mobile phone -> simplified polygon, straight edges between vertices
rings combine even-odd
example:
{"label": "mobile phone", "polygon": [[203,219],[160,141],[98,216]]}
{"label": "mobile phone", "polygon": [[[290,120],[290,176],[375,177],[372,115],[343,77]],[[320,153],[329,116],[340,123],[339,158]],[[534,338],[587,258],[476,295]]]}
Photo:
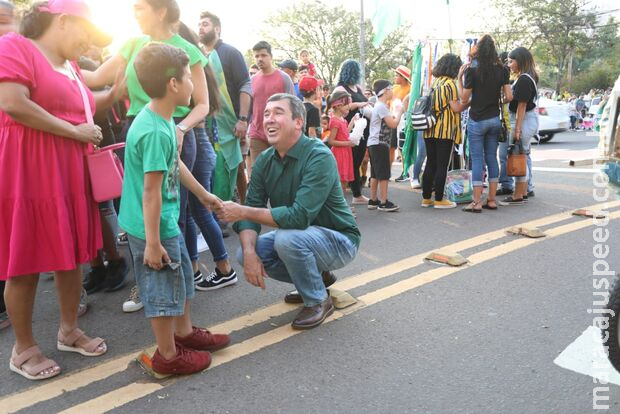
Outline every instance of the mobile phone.
{"label": "mobile phone", "polygon": [[473,58],[475,59],[472,59],[470,66],[471,68],[475,68],[478,67],[478,62],[477,58]]}

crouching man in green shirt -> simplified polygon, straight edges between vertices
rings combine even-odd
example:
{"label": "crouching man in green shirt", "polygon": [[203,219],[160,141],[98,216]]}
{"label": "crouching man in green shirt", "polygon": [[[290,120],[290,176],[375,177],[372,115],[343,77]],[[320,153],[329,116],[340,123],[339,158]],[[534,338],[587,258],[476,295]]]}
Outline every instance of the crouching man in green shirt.
{"label": "crouching man in green shirt", "polygon": [[[332,313],[334,308],[326,288],[337,280],[330,271],[341,268],[353,260],[357,253],[361,236],[341,189],[336,162],[330,150],[320,141],[308,138],[302,134],[305,122],[305,107],[297,97],[287,94],[277,94],[268,99],[264,115],[264,127],[270,147],[258,157],[253,168],[245,205],[228,202],[216,212],[221,219],[235,223],[233,227],[240,237],[241,245],[238,255],[239,262],[243,265],[246,279],[254,286],[265,288],[264,277],[295,284],[297,291],[287,294],[285,301],[304,303],[304,307],[292,323],[294,329],[308,329],[318,326]],[[259,236],[263,224],[277,229]]]}

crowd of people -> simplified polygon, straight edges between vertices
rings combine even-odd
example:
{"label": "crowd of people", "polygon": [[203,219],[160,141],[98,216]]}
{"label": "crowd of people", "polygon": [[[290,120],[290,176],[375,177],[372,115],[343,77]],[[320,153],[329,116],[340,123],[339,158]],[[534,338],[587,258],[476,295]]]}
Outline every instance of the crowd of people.
{"label": "crowd of people", "polygon": [[[447,53],[434,64],[430,94],[436,123],[419,135],[407,133],[406,115],[416,102],[410,101],[412,72],[405,64],[395,67],[392,79],[377,79],[365,90],[359,61],[348,59],[341,64],[337,86],[325,85],[308,49],[275,65],[271,45],[263,40],[253,46],[254,63],[248,68],[240,52],[222,40],[222,22],[213,12],[203,12],[196,32],[179,21],[181,12],[175,0],[135,0],[134,14],[143,35],[125,43],[115,55],[103,60],[100,52],[112,39],[93,24],[88,6],[81,0],[50,0],[32,5],[15,27],[12,4],[0,0],[0,277],[4,294],[0,309],[0,329],[12,325],[16,340],[10,359],[10,370],[34,381],[58,376],[62,369],[38,348],[31,322],[39,274],[53,272],[61,310],[57,349],[96,358],[109,349],[104,339],[87,335],[78,327],[78,316],[87,311],[86,295],[125,288],[131,267],[136,283],[122,309],[127,312],[144,309],[157,343],[152,369],[161,374],[186,374],[204,370],[212,361],[209,353],[229,345],[229,336],[192,325],[190,305],[196,291],[213,291],[239,281],[224,242],[229,222],[241,241],[236,257],[249,284],[265,289],[265,277],[295,285],[283,300],[304,305],[292,322],[293,329],[310,329],[319,325],[335,310],[327,288],[337,280],[333,272],[354,260],[362,237],[355,220],[355,205],[384,212],[397,212],[400,208],[387,197],[393,164],[407,136],[420,143],[414,168],[395,179],[422,188],[421,206],[442,209],[457,207],[444,193],[448,168],[456,163],[456,146],[468,140],[474,200],[462,210],[473,213],[497,209],[499,205],[521,205],[532,195],[530,161],[527,174],[514,180],[505,173],[509,148],[518,144],[526,154],[537,131],[537,74],[532,56],[526,48],[518,48],[501,58],[490,35],[481,37],[465,65],[459,56]],[[121,198],[97,203],[92,196],[93,177],[84,160],[94,149],[117,143],[126,143],[119,155],[125,171]],[[215,265],[208,275],[201,273],[199,239],[204,238]],[[508,139],[500,143],[504,115],[508,120]],[[128,244],[128,258],[119,251],[120,244]],[[89,271],[83,276],[81,265],[89,262]],[[261,234],[262,225],[275,229]],[[361,191],[369,184],[369,199]],[[495,195],[507,195],[500,203]]]}

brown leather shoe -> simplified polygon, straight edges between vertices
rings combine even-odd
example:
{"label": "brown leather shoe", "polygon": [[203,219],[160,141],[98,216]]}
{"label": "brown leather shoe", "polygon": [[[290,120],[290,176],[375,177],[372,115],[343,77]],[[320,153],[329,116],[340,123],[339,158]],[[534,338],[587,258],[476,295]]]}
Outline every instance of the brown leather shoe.
{"label": "brown leather shoe", "polygon": [[334,309],[331,297],[329,297],[324,301],[317,305],[309,307],[304,307],[299,313],[292,323],[292,328],[302,330],[307,329],[311,329],[321,324],[327,317],[333,313]]}
{"label": "brown leather shoe", "polygon": [[[285,303],[295,304],[299,304],[303,303],[303,299],[296,289],[292,291],[287,293],[284,298]],[[324,271],[321,273],[324,285],[326,288],[334,284],[337,280],[336,276],[330,271]]]}

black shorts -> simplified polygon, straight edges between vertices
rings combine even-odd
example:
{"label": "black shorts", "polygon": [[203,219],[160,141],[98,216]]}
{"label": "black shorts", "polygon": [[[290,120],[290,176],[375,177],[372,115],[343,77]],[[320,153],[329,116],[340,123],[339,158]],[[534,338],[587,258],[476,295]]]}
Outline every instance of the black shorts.
{"label": "black shorts", "polygon": [[371,178],[379,180],[389,180],[391,175],[390,167],[389,150],[388,146],[383,144],[376,144],[368,147],[369,157],[370,155],[371,171]]}
{"label": "black shorts", "polygon": [[398,137],[397,130],[395,129],[391,129],[390,132],[390,148],[395,149],[393,148],[398,148]]}

